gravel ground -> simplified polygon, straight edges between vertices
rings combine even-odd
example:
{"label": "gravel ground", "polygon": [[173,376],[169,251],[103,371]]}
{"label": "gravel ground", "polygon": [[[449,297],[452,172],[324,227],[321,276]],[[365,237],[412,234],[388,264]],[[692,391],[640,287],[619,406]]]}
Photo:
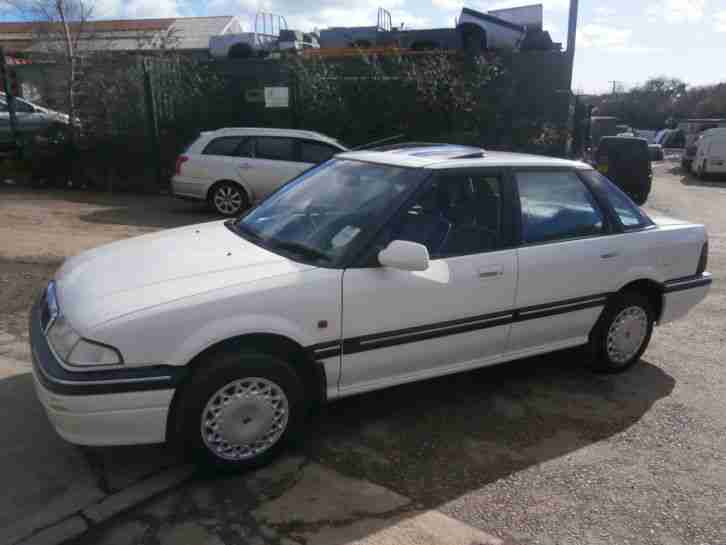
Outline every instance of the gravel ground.
{"label": "gravel ground", "polygon": [[[725,545],[726,541],[726,380],[723,372],[726,314],[726,183],[701,183],[682,176],[668,164],[658,165],[648,209],[707,224],[711,251],[709,269],[716,279],[710,295],[687,319],[658,328],[640,365],[620,376],[595,376],[583,370],[580,351],[569,351],[347,399],[324,408],[313,422],[310,439],[293,452],[303,460],[383,486],[411,500],[408,509],[433,509],[517,544],[644,544]],[[232,481],[201,478],[187,488],[169,496],[163,510],[142,506],[79,543],[159,543],[172,524],[199,524],[228,544],[250,542],[233,531],[237,522],[228,510],[242,498]],[[64,248],[85,247],[105,237],[116,238],[166,225],[204,221],[204,212],[178,205],[157,215],[148,203],[136,206],[131,201],[119,209],[114,202],[63,205],[55,203],[55,236],[62,240],[66,224],[69,236]],[[8,204],[0,187],[0,333],[23,334],[29,304],[52,271],[52,267],[32,260],[33,256],[53,254],[55,246],[36,248],[33,240],[7,244],[20,204]],[[269,524],[270,542],[284,542],[285,535],[306,535],[306,526],[291,511],[287,523]],[[23,203],[24,222],[33,233],[43,231],[49,202]],[[211,489],[204,510],[195,511],[182,499],[200,486]],[[280,484],[279,489],[259,490],[254,497],[245,497],[250,509],[260,509],[288,485]],[[77,221],[89,212],[99,226]],[[56,220],[65,214],[74,219]]]}

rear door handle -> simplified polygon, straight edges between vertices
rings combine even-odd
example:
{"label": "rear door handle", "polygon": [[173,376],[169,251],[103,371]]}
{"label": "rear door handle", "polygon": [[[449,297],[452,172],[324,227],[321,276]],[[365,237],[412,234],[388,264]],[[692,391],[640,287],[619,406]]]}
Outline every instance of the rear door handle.
{"label": "rear door handle", "polygon": [[617,252],[607,252],[609,253],[604,253],[599,256],[603,259],[610,259],[619,256],[619,253]]}
{"label": "rear door handle", "polygon": [[478,275],[480,279],[494,278],[499,277],[503,275],[503,266],[491,266],[493,267],[480,268],[478,271]]}

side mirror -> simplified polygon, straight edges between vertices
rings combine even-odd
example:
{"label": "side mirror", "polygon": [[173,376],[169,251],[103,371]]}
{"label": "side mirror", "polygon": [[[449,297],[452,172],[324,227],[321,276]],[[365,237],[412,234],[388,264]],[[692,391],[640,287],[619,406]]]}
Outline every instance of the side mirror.
{"label": "side mirror", "polygon": [[379,263],[383,266],[408,271],[423,271],[428,269],[429,265],[429,254],[427,249],[424,245],[414,242],[399,240],[394,240],[383,250],[378,255]]}

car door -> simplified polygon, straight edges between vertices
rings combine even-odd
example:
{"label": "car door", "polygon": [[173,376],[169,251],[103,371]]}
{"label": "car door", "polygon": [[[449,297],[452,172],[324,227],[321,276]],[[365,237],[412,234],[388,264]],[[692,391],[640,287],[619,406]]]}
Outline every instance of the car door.
{"label": "car door", "polygon": [[510,351],[529,353],[551,350],[584,343],[604,306],[607,294],[617,289],[619,280],[618,272],[622,270],[621,239],[613,235],[614,229],[606,213],[590,189],[575,170],[520,170],[513,173],[520,206],[520,234],[521,244],[518,250],[518,279],[515,320],[510,337]]}
{"label": "car door", "polygon": [[511,199],[503,172],[491,169],[435,175],[383,231],[371,251],[372,257],[392,240],[407,240],[423,244],[429,249],[430,265],[426,271],[406,271],[376,266],[346,269],[343,276],[343,349],[340,391],[342,395],[474,367],[495,361],[506,350],[516,286],[516,250],[511,245]]}
{"label": "car door", "polygon": [[245,153],[241,153],[240,166],[242,179],[254,190],[256,200],[260,200],[297,175],[312,165],[300,162],[297,153],[296,139],[288,137],[266,136],[256,136],[254,140],[254,149],[245,157]]}
{"label": "car door", "polygon": [[32,133],[40,131],[49,125],[45,115],[30,104],[22,100],[15,99],[16,116],[20,132]]}

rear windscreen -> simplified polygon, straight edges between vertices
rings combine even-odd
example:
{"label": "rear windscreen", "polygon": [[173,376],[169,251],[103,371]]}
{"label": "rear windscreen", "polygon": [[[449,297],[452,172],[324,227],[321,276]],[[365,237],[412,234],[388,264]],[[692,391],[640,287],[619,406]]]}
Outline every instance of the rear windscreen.
{"label": "rear windscreen", "polygon": [[614,141],[611,140],[602,142],[598,155],[598,159],[606,159],[616,161],[641,161],[649,158],[647,145],[644,141],[636,140],[632,140]]}

